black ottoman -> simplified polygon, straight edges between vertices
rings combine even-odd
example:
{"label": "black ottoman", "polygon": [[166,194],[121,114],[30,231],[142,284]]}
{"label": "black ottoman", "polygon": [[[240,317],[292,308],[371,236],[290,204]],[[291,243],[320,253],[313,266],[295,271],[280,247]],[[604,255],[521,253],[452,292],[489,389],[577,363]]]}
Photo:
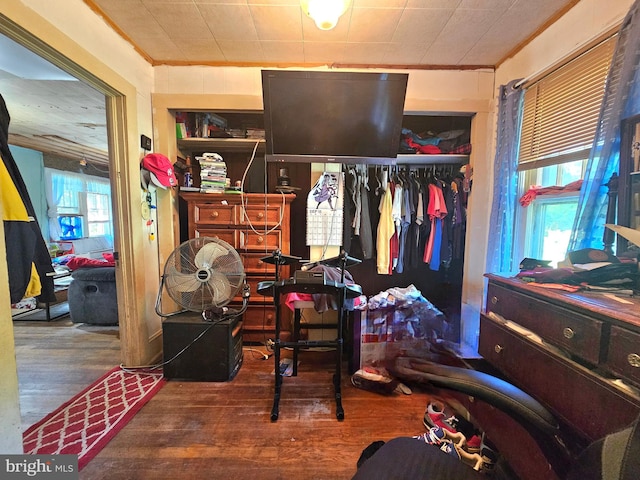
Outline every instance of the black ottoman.
{"label": "black ottoman", "polygon": [[81,323],[103,325],[118,325],[118,311],[115,278],[115,267],[93,267],[75,270],[72,274],[73,279],[69,286],[68,295],[69,313],[73,323]]}

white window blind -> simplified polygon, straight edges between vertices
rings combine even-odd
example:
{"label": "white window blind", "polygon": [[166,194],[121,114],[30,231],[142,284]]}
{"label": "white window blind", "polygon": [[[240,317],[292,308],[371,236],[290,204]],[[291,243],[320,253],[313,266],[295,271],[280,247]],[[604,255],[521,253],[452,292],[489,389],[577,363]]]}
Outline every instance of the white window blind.
{"label": "white window blind", "polygon": [[611,37],[555,70],[527,88],[524,96],[523,117],[519,155],[519,170],[527,170],[587,158],[594,138],[609,68],[614,51],[616,37]]}

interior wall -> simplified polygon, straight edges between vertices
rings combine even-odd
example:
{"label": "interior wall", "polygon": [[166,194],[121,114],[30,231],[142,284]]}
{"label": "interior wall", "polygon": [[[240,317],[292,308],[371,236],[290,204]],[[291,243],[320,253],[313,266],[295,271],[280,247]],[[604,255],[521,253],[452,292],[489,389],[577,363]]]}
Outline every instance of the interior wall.
{"label": "interior wall", "polygon": [[[139,163],[142,153],[138,143],[141,134],[152,135],[151,95],[153,84],[153,69],[133,48],[80,0],[23,0],[18,2],[0,2],[0,30],[15,25],[41,42],[45,52],[57,51],[60,62],[70,66],[72,74],[81,73],[98,80],[99,88],[107,94],[109,132],[116,135],[109,141],[113,168],[112,191],[118,200],[116,241],[121,260],[116,272],[118,288],[119,306],[123,313],[121,317],[121,337],[123,348],[123,364],[137,365],[151,361],[161,350],[161,323],[154,311],[155,293],[148,295],[141,293],[148,289],[157,291],[158,276],[148,276],[141,256],[133,254],[148,248],[158,251],[158,245],[145,245],[142,241],[144,230],[141,219]],[[3,381],[3,393],[0,397],[0,429],[6,436],[3,440],[3,451],[19,452],[22,448],[20,422],[13,422],[16,413],[19,421],[19,409],[15,362],[4,361],[0,362],[0,376]],[[0,351],[12,357],[14,350],[11,316],[3,311],[0,320]],[[5,264],[0,266],[0,296],[8,299],[8,281]],[[164,210],[162,216],[172,221],[171,204],[168,204],[168,216]],[[145,320],[149,317],[157,319],[151,329]],[[172,250],[174,239],[168,236],[167,242]],[[158,270],[158,254],[154,259]]]}
{"label": "interior wall", "polygon": [[37,151],[25,148],[10,145],[9,148],[25,183],[30,199],[33,205],[40,229],[46,241],[49,237],[49,231],[47,219],[47,206],[45,194],[44,161],[43,154]]}
{"label": "interior wall", "polygon": [[[558,20],[515,55],[504,62],[496,69],[493,99],[497,99],[500,85],[505,85],[512,80],[532,78],[547,70],[601,35],[618,27],[633,3],[633,0],[613,0],[605,2],[598,0],[582,0]],[[471,292],[474,298],[463,303],[463,317],[475,319],[484,306],[484,294],[486,282],[483,277],[486,253],[486,241],[485,239],[482,260],[473,264],[478,268],[471,277],[474,285],[466,291]],[[480,179],[475,175],[473,187],[475,196],[480,186],[487,195],[480,195],[487,201],[486,205],[491,205],[494,178],[491,170],[484,178],[482,186],[478,185]],[[491,155],[486,165],[492,170],[496,144],[496,123],[493,119],[484,141],[486,150]],[[477,226],[467,234],[467,239],[476,244],[476,234],[486,239],[490,226],[487,217],[483,226]],[[478,333],[475,322],[467,323],[468,331],[464,333],[467,339],[477,338]],[[476,255],[475,249],[468,248],[466,255]],[[475,223],[476,219],[472,215],[469,220]],[[472,140],[475,149],[477,143]]]}
{"label": "interior wall", "polygon": [[496,73],[496,86],[505,85],[511,80],[531,77],[546,70],[603,33],[613,28],[617,28],[634,2],[633,0],[609,0],[605,2],[598,0],[583,0],[515,55],[497,68]]}
{"label": "interior wall", "polygon": [[[0,452],[7,454],[23,454],[20,410],[19,409],[19,394],[15,351],[13,325],[11,318],[11,304],[8,283],[8,277],[6,253],[5,237],[3,233],[0,237],[0,386],[0,409],[2,413],[0,417]],[[3,196],[0,194],[0,211],[4,211]]]}
{"label": "interior wall", "polygon": [[[490,191],[487,186],[490,182],[492,157],[488,149],[494,121],[494,72],[489,70],[410,70],[405,103],[405,113],[473,113],[472,128],[472,151],[469,164],[473,170],[473,190],[469,201],[467,231],[468,245],[473,245],[473,249],[467,249],[465,256],[462,302],[463,311],[462,334],[469,332],[469,340],[474,346],[478,330],[480,309],[483,295],[483,278],[488,232],[489,210],[485,207],[491,204]],[[216,104],[219,108],[262,109],[261,69],[251,67],[209,67],[195,66],[183,67],[159,66],[155,69],[155,84],[154,103],[155,112],[154,135],[161,140],[162,147],[171,155],[176,154],[172,118],[166,111],[168,106],[179,109],[209,108]],[[313,70],[328,70],[326,67]],[[309,184],[313,184],[313,179],[309,179]]]}
{"label": "interior wall", "polygon": [[137,52],[81,0],[27,0],[19,3],[1,4],[0,12],[62,54],[101,82],[93,86],[107,93],[107,105],[114,107],[106,114],[111,135],[115,130],[124,143],[115,146],[110,140],[112,192],[118,207],[114,212],[116,229],[114,250],[119,252],[121,260],[116,271],[121,318],[121,328],[124,363],[131,365],[147,364],[158,358],[161,351],[161,320],[155,313],[155,299],[158,287],[161,256],[164,251],[173,251],[175,240],[173,236],[160,234],[163,224],[172,225],[174,206],[169,192],[159,195],[156,212],[158,216],[156,241],[150,243],[147,228],[141,214],[139,163],[144,153],[139,145],[141,133],[152,137],[151,93],[153,86],[153,69]]}

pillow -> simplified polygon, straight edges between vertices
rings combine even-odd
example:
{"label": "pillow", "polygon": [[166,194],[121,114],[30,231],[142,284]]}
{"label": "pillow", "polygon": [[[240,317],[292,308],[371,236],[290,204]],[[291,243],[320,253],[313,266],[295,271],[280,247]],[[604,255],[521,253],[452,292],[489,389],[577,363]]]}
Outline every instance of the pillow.
{"label": "pillow", "polygon": [[115,262],[113,261],[102,260],[76,256],[71,258],[67,261],[66,266],[71,270],[76,270],[81,268],[94,267],[111,267],[115,266]]}

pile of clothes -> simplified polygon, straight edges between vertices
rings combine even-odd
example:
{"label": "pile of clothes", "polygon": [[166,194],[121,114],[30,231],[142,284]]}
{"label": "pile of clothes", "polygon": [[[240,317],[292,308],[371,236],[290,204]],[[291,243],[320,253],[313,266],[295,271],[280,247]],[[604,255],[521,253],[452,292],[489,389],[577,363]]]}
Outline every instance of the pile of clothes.
{"label": "pile of clothes", "polygon": [[430,132],[415,133],[409,129],[403,127],[400,148],[402,153],[437,154],[471,154],[470,131],[461,129],[457,130],[452,130],[438,133]]}
{"label": "pile of clothes", "polygon": [[516,277],[528,282],[534,283],[542,287],[557,289],[574,292],[583,290],[597,292],[611,292],[626,295],[632,295],[637,285],[638,277],[638,265],[636,261],[621,259],[603,250],[588,248],[569,252],[566,259],[558,264],[557,268],[548,267],[549,262],[530,259],[524,259],[520,265],[520,271]]}

